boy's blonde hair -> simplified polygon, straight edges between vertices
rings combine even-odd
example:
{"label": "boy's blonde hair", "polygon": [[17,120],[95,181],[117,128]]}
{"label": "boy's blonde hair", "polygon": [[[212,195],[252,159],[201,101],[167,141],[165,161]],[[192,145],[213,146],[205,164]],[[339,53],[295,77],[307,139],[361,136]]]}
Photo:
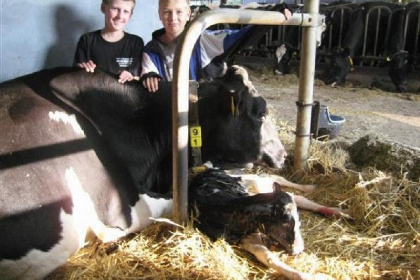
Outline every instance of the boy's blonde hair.
{"label": "boy's blonde hair", "polygon": [[[159,0],[159,7],[160,9],[162,5],[163,5],[168,1],[170,0]],[[184,0],[189,7],[190,5],[190,0]]]}

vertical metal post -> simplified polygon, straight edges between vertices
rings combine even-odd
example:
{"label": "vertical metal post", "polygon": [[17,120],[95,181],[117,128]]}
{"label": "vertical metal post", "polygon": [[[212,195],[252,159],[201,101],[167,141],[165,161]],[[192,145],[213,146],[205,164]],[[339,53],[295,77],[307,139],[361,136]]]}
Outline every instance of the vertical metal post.
{"label": "vertical metal post", "polygon": [[[303,26],[300,69],[299,84],[299,91],[296,131],[296,136],[294,154],[294,169],[299,172],[305,170],[307,167],[307,160],[309,157],[310,139],[310,131],[311,117],[313,98],[313,92],[315,68],[316,42],[317,40],[317,26]],[[314,14],[319,12],[319,0],[305,1],[304,13]]]}

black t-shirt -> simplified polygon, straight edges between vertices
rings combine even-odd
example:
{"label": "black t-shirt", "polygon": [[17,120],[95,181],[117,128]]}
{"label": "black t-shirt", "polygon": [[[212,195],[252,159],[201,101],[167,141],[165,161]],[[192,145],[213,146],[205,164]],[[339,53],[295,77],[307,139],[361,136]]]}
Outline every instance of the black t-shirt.
{"label": "black t-shirt", "polygon": [[141,37],[124,32],[124,37],[120,40],[116,42],[109,42],[103,39],[101,35],[101,30],[90,32],[81,36],[78,43],[74,59],[73,66],[77,66],[78,63],[85,62],[92,60],[98,68],[113,73],[117,75],[124,70],[128,71],[134,76],[139,76],[141,72],[141,65],[144,43]]}

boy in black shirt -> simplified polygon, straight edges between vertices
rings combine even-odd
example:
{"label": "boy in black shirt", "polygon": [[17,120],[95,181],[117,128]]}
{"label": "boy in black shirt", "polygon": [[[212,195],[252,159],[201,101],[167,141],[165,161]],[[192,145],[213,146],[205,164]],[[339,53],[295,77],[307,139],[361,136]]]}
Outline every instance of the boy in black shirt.
{"label": "boy in black shirt", "polygon": [[135,0],[102,0],[101,9],[105,16],[105,27],[101,30],[90,32],[83,35],[78,42],[73,65],[84,69],[88,72],[93,72],[96,67],[103,70],[116,74],[120,83],[124,83],[138,78],[141,72],[141,60],[144,44],[142,38],[138,36],[124,32],[125,27],[132,15],[135,4]]}

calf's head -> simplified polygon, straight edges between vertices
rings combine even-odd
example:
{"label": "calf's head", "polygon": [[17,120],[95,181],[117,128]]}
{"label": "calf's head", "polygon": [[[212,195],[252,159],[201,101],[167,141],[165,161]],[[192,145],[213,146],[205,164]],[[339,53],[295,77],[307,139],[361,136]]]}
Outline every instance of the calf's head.
{"label": "calf's head", "polygon": [[297,211],[297,207],[291,194],[282,191],[276,187],[274,193],[269,193],[259,194],[242,199],[238,202],[244,207],[242,211],[237,211],[240,215],[229,225],[248,233],[253,233],[258,232],[264,234],[268,239],[264,240],[267,246],[274,244],[284,248],[290,254],[296,255],[303,251],[303,240],[300,231],[300,219]]}
{"label": "calf's head", "polygon": [[297,254],[303,251],[304,246],[302,237],[300,233],[300,222],[295,201],[292,195],[282,191],[278,185],[274,185],[274,192],[270,193],[262,193],[250,196],[239,183],[238,178],[234,178],[219,170],[209,170],[195,176],[190,183],[189,188],[189,204],[190,208],[197,213],[198,227],[204,232],[212,238],[216,239],[222,236],[229,242],[235,242],[250,234],[259,233],[264,236],[264,242],[268,247],[272,245],[279,247],[283,247],[289,254]]}

